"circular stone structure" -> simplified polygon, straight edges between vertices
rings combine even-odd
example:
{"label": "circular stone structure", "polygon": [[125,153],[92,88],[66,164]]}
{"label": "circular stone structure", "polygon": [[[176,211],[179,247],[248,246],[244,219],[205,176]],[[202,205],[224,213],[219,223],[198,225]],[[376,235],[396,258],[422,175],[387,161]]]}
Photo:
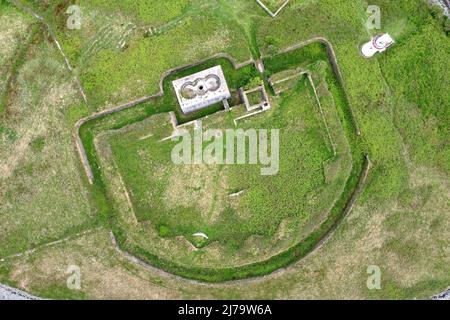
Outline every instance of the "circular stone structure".
{"label": "circular stone structure", "polygon": [[178,99],[179,104],[183,113],[186,114],[205,108],[211,105],[230,98],[231,96],[224,74],[220,65],[219,65],[177,80],[173,81],[173,86]]}
{"label": "circular stone structure", "polygon": [[203,96],[210,92],[214,92],[218,90],[221,86],[221,81],[219,77],[215,75],[209,75],[205,78],[201,78],[191,82],[187,82],[182,86],[180,91],[183,98],[188,99],[194,99],[198,96]]}
{"label": "circular stone structure", "polygon": [[376,36],[369,42],[363,45],[361,49],[361,53],[367,58],[369,58],[373,57],[376,53],[380,52],[380,53],[385,51],[396,42],[394,40],[389,34],[382,34]]}

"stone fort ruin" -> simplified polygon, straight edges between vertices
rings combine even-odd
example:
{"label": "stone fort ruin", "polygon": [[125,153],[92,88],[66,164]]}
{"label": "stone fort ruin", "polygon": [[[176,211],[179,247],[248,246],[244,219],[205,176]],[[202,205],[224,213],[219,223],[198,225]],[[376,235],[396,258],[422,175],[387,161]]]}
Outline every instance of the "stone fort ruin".
{"label": "stone fort ruin", "polygon": [[174,81],[172,83],[176,93],[181,110],[185,114],[191,113],[202,109],[214,104],[222,101],[227,104],[226,100],[230,98],[231,96],[221,65],[213,67]]}

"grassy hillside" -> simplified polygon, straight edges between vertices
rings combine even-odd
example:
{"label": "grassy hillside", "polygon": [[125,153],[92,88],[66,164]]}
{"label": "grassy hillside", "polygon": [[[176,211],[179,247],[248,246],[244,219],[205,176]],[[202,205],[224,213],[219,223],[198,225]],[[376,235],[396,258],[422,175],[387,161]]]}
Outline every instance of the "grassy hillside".
{"label": "grassy hillside", "polygon": [[[276,19],[270,18],[255,2],[247,0],[113,1],[50,1],[20,0],[44,16],[56,35],[88,94],[89,105],[84,105],[61,58],[44,27],[28,14],[0,0],[0,17],[11,24],[0,24],[0,38],[6,43],[0,50],[0,89],[8,75],[15,75],[8,96],[8,112],[0,118],[0,268],[0,280],[48,297],[61,298],[348,298],[398,299],[426,298],[448,287],[450,258],[447,241],[450,237],[449,177],[449,79],[446,64],[450,43],[443,18],[421,0],[376,1],[292,0]],[[208,263],[207,259],[187,253],[191,248],[186,242],[170,243],[171,237],[161,238],[158,233],[188,234],[195,228],[179,231],[157,211],[160,224],[150,225],[143,232],[132,228],[126,198],[113,202],[107,195],[108,188],[120,187],[119,181],[101,176],[110,169],[99,165],[94,146],[94,137],[102,131],[119,129],[157,114],[173,110],[172,97],[153,100],[83,127],[82,133],[97,180],[93,187],[87,184],[72,140],[73,124],[92,112],[158,92],[161,72],[222,52],[229,53],[240,62],[262,55],[272,54],[316,36],[326,37],[333,45],[343,77],[343,89],[329,71],[326,75],[325,105],[333,105],[348,137],[354,124],[347,121],[350,107],[361,130],[356,151],[369,154],[373,165],[363,193],[352,210],[326,244],[280,273],[260,281],[208,287],[165,276],[132,263],[116,252],[107,231],[118,225],[131,234],[130,241],[115,228],[116,236],[123,247],[153,263],[151,240],[163,239],[168,258],[172,254],[187,263]],[[378,32],[389,32],[397,43],[385,53],[368,60],[361,57],[359,47]],[[303,256],[315,241],[308,242],[267,264],[240,271],[237,275],[264,274]],[[72,292],[65,287],[67,265],[80,264],[84,278],[81,292]],[[297,62],[310,63],[313,51],[267,64],[268,74],[295,66]],[[80,5],[83,15],[82,30],[68,30],[65,11],[70,4]],[[368,4],[381,6],[382,30],[368,30],[365,26]],[[382,290],[369,290],[366,285],[368,265],[378,265],[382,272]],[[289,93],[278,105],[287,107],[298,98],[304,109],[297,110],[308,124],[313,115],[307,112],[308,101]],[[127,163],[136,164],[136,157],[122,154],[122,173]],[[218,254],[216,263],[236,263],[253,257],[242,254],[233,261],[221,261]],[[142,187],[137,176],[124,177],[126,184]],[[270,234],[273,229],[257,222],[254,229]],[[36,248],[32,253],[13,258],[8,255]],[[313,154],[304,154],[313,167],[317,168]],[[49,246],[41,246],[68,236],[68,240]],[[32,24],[37,26],[36,37],[30,38]],[[250,71],[244,75],[245,80],[241,85],[255,76]],[[144,207],[139,207],[143,216],[152,217]],[[216,238],[233,238],[225,231]],[[205,274],[205,278],[220,280],[217,275]],[[248,204],[260,206],[257,196]],[[90,235],[76,236],[86,230],[94,230]],[[233,273],[222,272],[221,276],[232,279]],[[278,206],[269,193],[270,205]],[[287,202],[278,205],[286,210]],[[322,138],[313,134],[313,140]]]}

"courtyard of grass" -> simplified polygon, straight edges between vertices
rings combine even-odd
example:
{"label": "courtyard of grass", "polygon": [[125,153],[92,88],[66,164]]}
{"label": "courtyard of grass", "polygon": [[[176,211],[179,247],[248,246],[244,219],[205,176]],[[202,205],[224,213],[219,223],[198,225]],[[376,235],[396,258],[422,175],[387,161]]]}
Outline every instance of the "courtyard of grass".
{"label": "courtyard of grass", "polygon": [[[281,129],[280,172],[273,177],[260,176],[261,165],[205,165],[179,166],[172,164],[171,151],[177,142],[160,143],[161,139],[169,137],[173,130],[166,116],[164,123],[159,117],[134,131],[128,128],[109,134],[108,138],[117,168],[131,197],[138,222],[148,221],[157,231],[164,230],[163,236],[183,236],[195,245],[196,239],[192,235],[200,231],[206,233],[216,248],[222,247],[221,261],[234,260],[239,250],[251,236],[258,236],[253,241],[261,243],[252,250],[270,251],[265,244],[270,243],[271,248],[279,248],[270,240],[279,229],[280,223],[285,220],[284,232],[296,235],[287,243],[292,243],[298,236],[294,230],[300,230],[314,217],[323,213],[337,195],[331,190],[340,190],[333,184],[325,185],[323,163],[333,157],[320,121],[318,110],[311,98],[306,95],[306,86],[301,91],[283,99],[274,111],[243,122],[236,128]],[[233,129],[232,115],[224,115],[222,121],[215,121],[215,115],[202,120],[202,125],[209,129]],[[233,198],[229,196],[240,191],[245,191],[241,197]],[[152,134],[148,139],[139,139]],[[205,259],[209,260],[205,249]],[[312,113],[314,117],[305,117]]]}

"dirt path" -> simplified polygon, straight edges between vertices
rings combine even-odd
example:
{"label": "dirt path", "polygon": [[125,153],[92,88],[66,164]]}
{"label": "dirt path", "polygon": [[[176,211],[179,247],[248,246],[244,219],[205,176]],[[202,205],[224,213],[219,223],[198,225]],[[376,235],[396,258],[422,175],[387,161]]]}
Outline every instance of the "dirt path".
{"label": "dirt path", "polygon": [[63,58],[68,69],[72,75],[75,83],[76,84],[84,102],[88,104],[87,96],[86,96],[84,88],[83,88],[79,79],[75,73],[73,68],[68,58],[64,52],[59,42],[56,37],[55,33],[48,23],[46,22],[44,18],[35,12],[30,8],[24,5],[16,0],[8,0],[18,8],[30,14],[41,22],[45,26],[49,33],[58,50]]}

